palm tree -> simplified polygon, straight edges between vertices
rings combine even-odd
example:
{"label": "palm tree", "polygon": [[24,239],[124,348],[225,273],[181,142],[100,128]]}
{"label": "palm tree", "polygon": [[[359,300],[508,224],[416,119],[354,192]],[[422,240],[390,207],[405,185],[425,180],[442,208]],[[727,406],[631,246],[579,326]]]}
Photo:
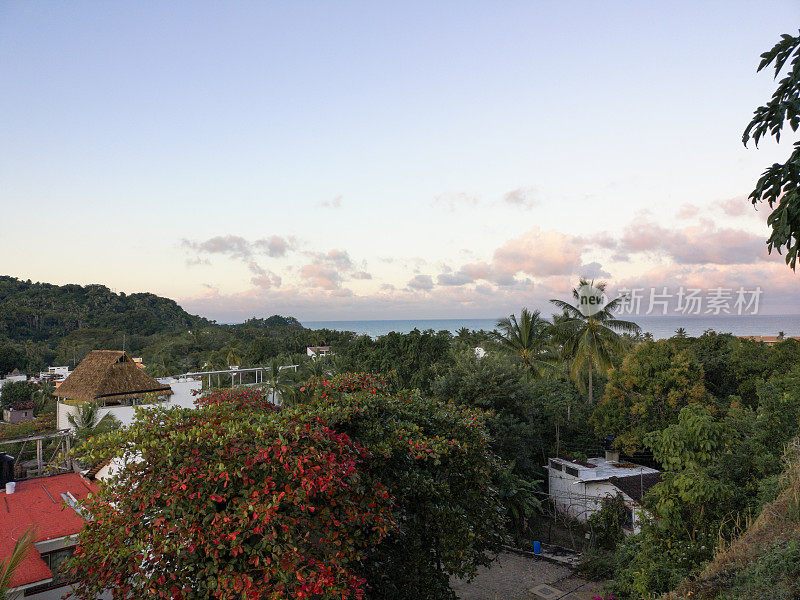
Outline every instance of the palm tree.
{"label": "palm tree", "polygon": [[333,361],[327,356],[323,357],[320,357],[315,360],[307,361],[303,361],[302,372],[306,378],[315,377],[329,377],[334,374],[336,370]]}
{"label": "palm tree", "polygon": [[243,364],[242,355],[241,351],[238,349],[233,341],[231,341],[226,348],[223,349],[228,367],[235,365],[238,366]]}
{"label": "palm tree", "polygon": [[96,403],[87,403],[79,405],[78,410],[73,414],[68,415],[68,421],[75,429],[75,436],[79,443],[95,435],[98,435],[119,428],[121,424],[119,420],[109,412],[100,417],[100,406]]}
{"label": "palm tree", "polygon": [[292,383],[289,375],[284,373],[281,369],[277,358],[273,358],[270,362],[269,367],[265,370],[266,378],[264,382],[265,387],[270,395],[272,402],[277,404],[278,397],[281,399],[280,404],[284,406],[284,400],[289,400],[289,393],[292,388]]}
{"label": "palm tree", "polygon": [[[571,360],[571,371],[576,379],[583,368],[588,368],[588,383],[589,403],[593,402],[593,371],[604,372],[613,365],[614,358],[624,350],[625,342],[621,334],[628,333],[634,334],[640,331],[639,326],[632,322],[616,319],[613,313],[624,298],[619,297],[609,302],[592,314],[586,315],[576,306],[556,298],[549,301],[561,309],[564,314],[557,324],[557,338],[561,343],[562,355]],[[590,286],[602,293],[606,290],[606,282],[596,282],[580,278],[578,287],[571,291],[577,305],[580,301],[579,287]]]}
{"label": "palm tree", "polygon": [[16,571],[33,546],[34,538],[34,530],[28,529],[16,542],[12,552],[8,559],[0,564],[0,600],[6,600],[8,591],[12,586],[12,580]]}
{"label": "palm tree", "polygon": [[496,325],[500,332],[494,331],[494,337],[501,345],[535,373],[540,373],[544,370],[553,368],[553,357],[550,346],[552,326],[546,319],[542,318],[538,310],[533,311],[523,308],[521,312],[519,320],[513,314],[506,318],[500,319]]}
{"label": "palm tree", "polygon": [[467,327],[462,327],[455,332],[455,338],[462,342],[471,343],[471,332]]}
{"label": "palm tree", "polygon": [[675,332],[675,337],[682,339],[686,338],[687,336],[686,330],[682,327],[679,327]]}

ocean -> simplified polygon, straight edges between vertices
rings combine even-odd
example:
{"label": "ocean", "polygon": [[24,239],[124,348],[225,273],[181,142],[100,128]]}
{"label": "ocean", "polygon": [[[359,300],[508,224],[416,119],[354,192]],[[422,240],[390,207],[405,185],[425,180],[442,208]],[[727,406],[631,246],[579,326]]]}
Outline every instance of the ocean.
{"label": "ocean", "polygon": [[[775,336],[782,332],[787,336],[800,336],[800,315],[743,315],[693,316],[649,316],[621,317],[638,323],[644,331],[651,333],[656,340],[671,337],[679,327],[683,327],[689,336],[698,336],[710,328],[721,333],[731,333],[737,335],[756,335]],[[464,327],[471,330],[493,330],[498,319],[406,319],[402,320],[318,321],[303,322],[304,326],[313,329],[329,329],[347,331],[378,337],[391,332],[407,333],[416,328],[422,331],[432,329],[436,331],[446,330],[454,333]]]}

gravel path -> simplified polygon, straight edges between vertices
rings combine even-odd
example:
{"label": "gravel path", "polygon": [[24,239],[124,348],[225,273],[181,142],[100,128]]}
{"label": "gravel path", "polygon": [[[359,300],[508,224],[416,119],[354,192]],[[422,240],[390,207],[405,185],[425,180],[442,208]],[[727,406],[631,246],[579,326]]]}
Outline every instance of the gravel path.
{"label": "gravel path", "polygon": [[598,595],[601,583],[588,581],[576,576],[568,567],[552,563],[542,559],[528,557],[512,553],[501,553],[489,568],[480,568],[477,576],[472,582],[456,579],[451,580],[451,586],[461,600],[542,600],[547,597],[534,594],[531,589],[541,584],[546,584],[561,592],[550,597],[554,600],[590,600],[593,595]]}

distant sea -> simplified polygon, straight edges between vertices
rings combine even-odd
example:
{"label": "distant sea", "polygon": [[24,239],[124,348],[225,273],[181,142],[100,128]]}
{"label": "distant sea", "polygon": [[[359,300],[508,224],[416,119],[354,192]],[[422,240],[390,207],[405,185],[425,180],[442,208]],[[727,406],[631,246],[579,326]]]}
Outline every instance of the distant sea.
{"label": "distant sea", "polygon": [[[638,323],[645,332],[650,332],[654,338],[659,339],[671,337],[679,327],[683,327],[689,336],[698,336],[710,328],[721,333],[731,333],[735,335],[756,335],[775,336],[782,331],[787,336],[800,336],[800,315],[747,315],[737,316],[721,315],[719,316],[661,316],[621,317]],[[498,319],[408,319],[404,320],[318,321],[303,322],[304,326],[313,329],[325,328],[334,330],[349,331],[374,337],[382,336],[390,332],[407,333],[416,328],[422,331],[430,329],[437,331],[446,330],[454,333],[464,327],[471,330],[493,330]]]}

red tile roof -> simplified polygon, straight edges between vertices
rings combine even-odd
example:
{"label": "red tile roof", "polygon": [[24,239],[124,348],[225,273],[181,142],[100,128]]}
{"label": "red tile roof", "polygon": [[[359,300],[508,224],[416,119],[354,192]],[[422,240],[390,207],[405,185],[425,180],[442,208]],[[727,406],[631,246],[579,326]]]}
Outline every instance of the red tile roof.
{"label": "red tile roof", "polygon": [[[71,508],[65,505],[60,494],[70,492],[77,500],[82,500],[91,492],[97,492],[97,486],[74,473],[70,473],[48,477],[33,479],[17,482],[15,494],[0,493],[0,561],[6,560],[12,553],[16,540],[30,528],[35,528],[34,542],[41,542],[78,533],[83,525],[83,519]],[[52,578],[52,573],[34,547],[24,559],[11,582],[13,588]]]}

